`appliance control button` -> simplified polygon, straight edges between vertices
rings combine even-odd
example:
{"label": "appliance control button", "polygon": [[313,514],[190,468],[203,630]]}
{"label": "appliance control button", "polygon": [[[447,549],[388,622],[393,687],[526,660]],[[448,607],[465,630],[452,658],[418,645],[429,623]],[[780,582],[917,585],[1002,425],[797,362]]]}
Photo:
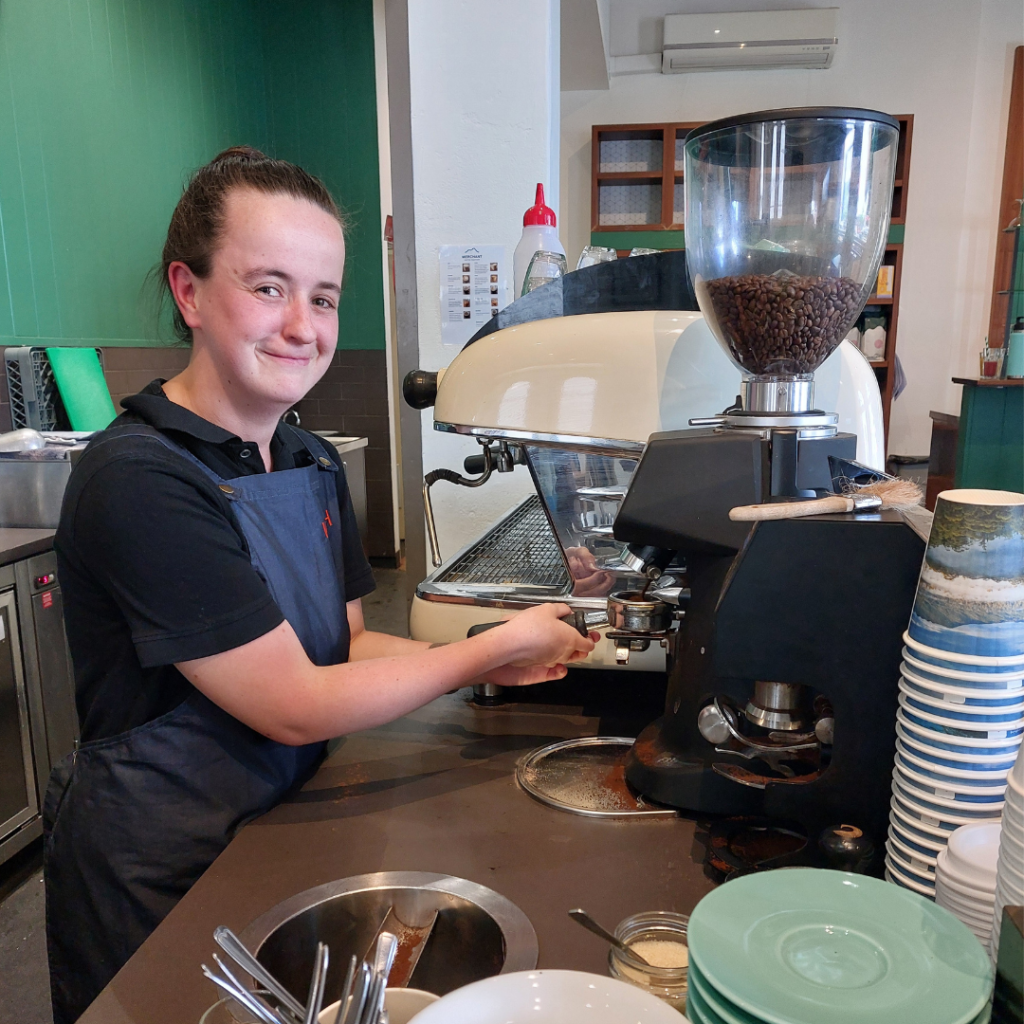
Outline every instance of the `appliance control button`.
{"label": "appliance control button", "polygon": [[35,577],[34,584],[37,587],[43,587],[52,584],[56,578],[56,574],[51,572]]}
{"label": "appliance control button", "polygon": [[728,724],[719,708],[714,704],[710,704],[701,709],[698,715],[698,729],[705,740],[714,745],[719,745],[727,742],[731,734]]}

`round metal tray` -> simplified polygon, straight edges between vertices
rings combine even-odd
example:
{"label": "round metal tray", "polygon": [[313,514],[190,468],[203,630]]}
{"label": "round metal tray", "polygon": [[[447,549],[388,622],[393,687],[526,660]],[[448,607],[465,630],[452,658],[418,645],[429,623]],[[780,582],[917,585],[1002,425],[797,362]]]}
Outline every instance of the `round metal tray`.
{"label": "round metal tray", "polygon": [[556,742],[537,749],[523,757],[517,766],[516,777],[519,784],[527,793],[546,805],[580,815],[604,818],[638,817],[673,818],[678,815],[675,810],[648,802],[628,786],[625,779],[625,758],[635,740],[625,737],[587,737]]}

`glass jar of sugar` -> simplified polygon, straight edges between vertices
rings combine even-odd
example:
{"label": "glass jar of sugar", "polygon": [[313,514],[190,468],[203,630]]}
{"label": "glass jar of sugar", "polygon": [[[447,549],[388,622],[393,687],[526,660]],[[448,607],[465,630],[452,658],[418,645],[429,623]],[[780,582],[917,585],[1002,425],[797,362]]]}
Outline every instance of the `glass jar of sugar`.
{"label": "glass jar of sugar", "polygon": [[651,965],[645,966],[614,947],[609,951],[609,971],[612,976],[643,988],[684,1012],[686,1003],[688,960],[687,934],[688,916],[666,911],[652,911],[633,915],[620,922],[615,929],[614,935]]}

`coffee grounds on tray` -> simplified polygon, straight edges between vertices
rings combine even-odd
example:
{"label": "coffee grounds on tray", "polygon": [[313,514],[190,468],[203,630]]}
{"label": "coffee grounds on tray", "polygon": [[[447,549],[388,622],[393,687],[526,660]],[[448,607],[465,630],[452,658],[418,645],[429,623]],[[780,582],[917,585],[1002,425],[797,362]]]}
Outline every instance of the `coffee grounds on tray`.
{"label": "coffee grounds on tray", "polygon": [[861,286],[853,279],[812,276],[748,274],[705,281],[705,286],[722,332],[737,362],[752,374],[812,373],[836,347],[849,330],[861,307]]}

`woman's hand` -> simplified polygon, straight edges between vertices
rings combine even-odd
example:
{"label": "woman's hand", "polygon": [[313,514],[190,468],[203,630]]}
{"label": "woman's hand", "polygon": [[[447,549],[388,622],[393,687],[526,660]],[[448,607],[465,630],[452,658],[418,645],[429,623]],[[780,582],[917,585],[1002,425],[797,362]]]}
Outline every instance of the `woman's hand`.
{"label": "woman's hand", "polygon": [[539,605],[524,611],[483,636],[502,643],[502,653],[507,659],[505,665],[517,668],[530,668],[541,666],[551,668],[583,659],[593,650],[598,634],[586,639],[574,628],[559,620],[573,612],[568,605],[558,603]]}

